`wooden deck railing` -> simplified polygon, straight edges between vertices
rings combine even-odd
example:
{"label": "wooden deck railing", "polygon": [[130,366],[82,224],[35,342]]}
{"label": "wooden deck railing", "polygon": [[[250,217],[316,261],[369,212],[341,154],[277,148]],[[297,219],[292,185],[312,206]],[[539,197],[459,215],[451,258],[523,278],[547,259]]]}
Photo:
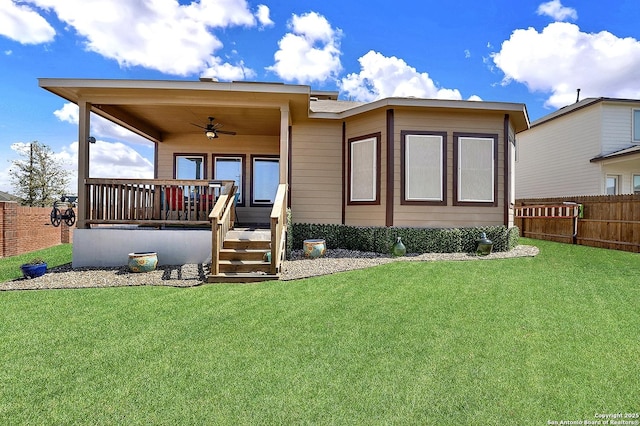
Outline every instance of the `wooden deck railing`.
{"label": "wooden deck railing", "polygon": [[273,207],[270,215],[271,241],[271,268],[270,273],[274,275],[278,273],[285,254],[287,223],[286,224],[287,200],[287,184],[279,184]]}
{"label": "wooden deck railing", "polygon": [[211,221],[212,233],[212,255],[210,271],[211,275],[218,275],[220,271],[219,264],[220,251],[224,242],[225,235],[233,226],[235,219],[235,195],[237,188],[232,181],[227,181],[222,190],[221,194],[208,217]]}
{"label": "wooden deck railing", "polygon": [[107,179],[91,178],[85,180],[86,219],[85,223],[90,225],[115,224],[131,224],[156,226],[176,224],[185,225],[209,225],[209,214],[224,185],[230,181],[185,180],[165,179]]}

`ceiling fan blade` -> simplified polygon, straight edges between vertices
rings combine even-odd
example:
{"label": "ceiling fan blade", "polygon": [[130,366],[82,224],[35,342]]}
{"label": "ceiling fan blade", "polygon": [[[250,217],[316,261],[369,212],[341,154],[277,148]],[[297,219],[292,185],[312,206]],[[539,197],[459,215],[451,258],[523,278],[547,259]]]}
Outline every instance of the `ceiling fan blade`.
{"label": "ceiling fan blade", "polygon": [[236,132],[234,131],[227,131],[216,129],[215,131],[218,133],[232,135],[236,135]]}
{"label": "ceiling fan blade", "polygon": [[194,123],[189,123],[192,125],[205,130],[208,130],[207,127],[202,126]]}

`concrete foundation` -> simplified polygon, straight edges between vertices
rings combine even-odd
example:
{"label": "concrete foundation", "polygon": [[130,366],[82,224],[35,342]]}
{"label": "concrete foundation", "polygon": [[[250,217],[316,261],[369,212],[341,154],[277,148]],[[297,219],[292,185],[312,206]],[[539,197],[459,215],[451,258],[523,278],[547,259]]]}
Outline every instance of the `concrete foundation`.
{"label": "concrete foundation", "polygon": [[210,229],[169,229],[163,230],[134,228],[128,229],[106,228],[76,229],[74,233],[73,250],[73,267],[115,267],[127,265],[128,261],[128,254],[134,252],[156,252],[158,257],[158,265],[180,265],[190,263],[200,263],[205,264],[211,262],[212,237]]}

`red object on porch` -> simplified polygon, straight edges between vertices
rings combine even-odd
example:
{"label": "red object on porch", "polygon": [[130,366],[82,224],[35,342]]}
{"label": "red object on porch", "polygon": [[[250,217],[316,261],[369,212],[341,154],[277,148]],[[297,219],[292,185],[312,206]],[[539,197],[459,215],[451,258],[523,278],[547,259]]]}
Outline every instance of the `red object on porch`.
{"label": "red object on porch", "polygon": [[184,208],[184,203],[183,188],[170,186],[166,188],[166,195],[168,203],[167,216],[168,216],[170,211],[178,211],[178,218],[180,218],[180,213]]}

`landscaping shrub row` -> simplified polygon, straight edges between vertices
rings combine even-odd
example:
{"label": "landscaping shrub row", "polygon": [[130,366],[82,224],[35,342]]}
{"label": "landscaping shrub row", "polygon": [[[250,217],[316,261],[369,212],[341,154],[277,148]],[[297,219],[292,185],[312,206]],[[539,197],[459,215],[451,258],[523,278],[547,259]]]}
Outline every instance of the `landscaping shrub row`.
{"label": "landscaping shrub row", "polygon": [[476,251],[477,241],[483,231],[493,243],[493,251],[509,251],[517,245],[519,236],[519,229],[515,227],[495,226],[447,229],[439,228],[379,227],[361,227],[336,224],[325,224],[289,223],[288,251],[302,248],[304,240],[320,238],[325,240],[328,249],[343,249],[382,253],[389,253],[391,247],[397,237],[401,237],[408,253],[469,253]]}

